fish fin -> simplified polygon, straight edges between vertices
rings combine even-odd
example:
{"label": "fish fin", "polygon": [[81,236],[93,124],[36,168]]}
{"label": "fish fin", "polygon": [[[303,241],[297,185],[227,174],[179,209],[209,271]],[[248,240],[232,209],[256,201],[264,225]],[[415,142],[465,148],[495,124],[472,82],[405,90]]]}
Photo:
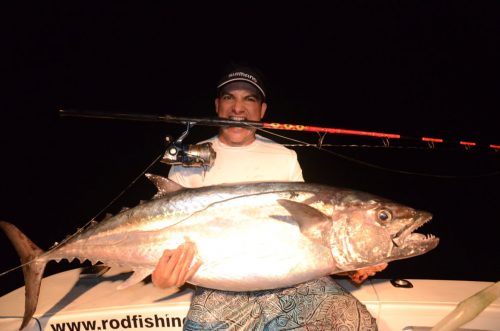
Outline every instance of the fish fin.
{"label": "fish fin", "polygon": [[131,276],[125,280],[125,282],[121,284],[116,288],[119,290],[124,289],[138,283],[151,274],[152,270],[148,269],[135,269]]}
{"label": "fish fin", "polygon": [[5,233],[13,245],[19,256],[22,264],[22,268],[25,282],[25,309],[23,319],[20,330],[24,328],[29,322],[33,316],[36,310],[40,289],[41,282],[47,261],[41,260],[37,260],[37,257],[45,252],[37,246],[13,224],[4,221],[0,221],[0,227]]}
{"label": "fish fin", "polygon": [[278,199],[277,202],[289,212],[294,220],[298,223],[301,233],[313,241],[318,243],[324,246],[329,247],[328,237],[331,232],[332,223],[329,217],[320,211],[306,204],[286,199]]}
{"label": "fish fin", "polygon": [[169,193],[175,192],[185,188],[184,187],[169,179],[158,175],[147,173],[144,175],[155,185],[157,189],[157,193],[154,195],[153,199],[159,198]]}

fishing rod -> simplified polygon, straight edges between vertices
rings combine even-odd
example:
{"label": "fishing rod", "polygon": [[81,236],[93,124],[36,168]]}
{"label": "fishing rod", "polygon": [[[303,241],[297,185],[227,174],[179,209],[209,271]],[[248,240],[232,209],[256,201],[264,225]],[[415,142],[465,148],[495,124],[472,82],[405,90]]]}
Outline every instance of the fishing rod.
{"label": "fishing rod", "polygon": [[[65,110],[61,109],[58,114],[63,117],[71,117],[122,120],[146,122],[176,123],[186,125],[186,129],[177,140],[167,137],[167,149],[159,155],[124,189],[91,219],[84,227],[89,226],[99,217],[141,178],[142,178],[151,167],[158,162],[165,163],[169,165],[181,165],[185,167],[207,167],[212,165],[217,155],[209,143],[192,145],[182,144],[183,139],[188,135],[193,125],[216,126],[246,126],[262,130],[269,134],[278,135],[267,130],[279,130],[313,132],[323,134],[317,145],[310,145],[319,149],[339,156],[346,159],[377,169],[412,175],[423,175],[408,171],[394,170],[353,159],[333,152],[323,148],[323,139],[327,133],[382,138],[386,147],[386,142],[390,139],[403,139],[420,140],[428,143],[431,148],[434,143],[446,143],[444,139],[423,137],[419,139],[403,136],[396,134],[367,131],[350,130],[334,128],[326,128],[310,126],[289,124],[271,123],[252,121],[238,121],[221,118],[186,117],[167,115],[116,113],[95,112],[74,110]],[[497,171],[493,173],[468,176],[474,177],[497,176],[500,172]],[[426,176],[445,178],[456,178],[456,176],[422,174]],[[477,144],[463,141],[459,144],[469,148]],[[500,150],[500,145],[489,145],[495,151]],[[284,138],[305,144],[289,137],[279,136]]]}
{"label": "fishing rod", "polygon": [[[219,118],[189,117],[174,116],[166,114],[164,115],[140,114],[118,113],[93,112],[74,110],[61,110],[58,111],[61,116],[124,120],[154,122],[177,123],[183,124],[191,126],[195,125],[212,126],[246,126],[256,128],[275,130],[314,132],[321,134],[335,134],[361,136],[389,139],[411,140],[426,143],[432,148],[437,144],[457,144],[466,148],[478,147],[482,145],[474,141],[466,140],[454,140],[435,137],[416,137],[406,136],[399,134],[336,128],[321,127],[296,124],[292,124],[272,123],[256,121],[237,121],[229,119]],[[489,144],[484,146],[496,151],[500,150],[500,144]]]}

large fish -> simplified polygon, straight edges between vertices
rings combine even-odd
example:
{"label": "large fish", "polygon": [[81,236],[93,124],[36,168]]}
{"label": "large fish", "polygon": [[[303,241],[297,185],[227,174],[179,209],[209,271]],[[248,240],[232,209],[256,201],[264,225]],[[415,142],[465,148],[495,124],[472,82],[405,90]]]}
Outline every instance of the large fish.
{"label": "large fish", "polygon": [[150,274],[165,249],[173,249],[185,242],[193,242],[197,251],[196,259],[201,262],[201,266],[191,279],[190,283],[216,289],[240,291],[269,289],[289,286],[327,275],[349,271],[386,262],[421,255],[437,246],[438,238],[413,232],[432,218],[430,213],[413,209],[367,193],[321,185],[299,182],[268,182],[222,185],[185,190],[163,177],[148,175],[159,190],[153,199],[98,223],[92,224],[46,252],[36,246],[12,224],[0,221],[0,226],[11,240],[21,258],[26,286],[25,315],[20,329],[25,327],[36,310],[41,280],[46,263],[51,260],[72,259],[99,261],[109,266],[125,266],[135,271],[120,288],[136,284]]}

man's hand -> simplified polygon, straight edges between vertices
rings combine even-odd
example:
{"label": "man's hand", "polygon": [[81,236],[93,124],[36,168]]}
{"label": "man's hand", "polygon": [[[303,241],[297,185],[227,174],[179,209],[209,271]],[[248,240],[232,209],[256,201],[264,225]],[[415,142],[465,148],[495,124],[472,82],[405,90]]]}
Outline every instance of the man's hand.
{"label": "man's hand", "polygon": [[198,269],[202,261],[198,261],[190,268],[191,265],[196,253],[196,249],[194,243],[186,242],[178,247],[174,250],[165,250],[156,267],[152,274],[152,280],[154,285],[161,288],[166,288],[174,286],[180,287],[188,280],[191,278]]}
{"label": "man's hand", "polygon": [[377,265],[368,267],[354,271],[340,274],[342,275],[346,275],[355,283],[359,285],[363,283],[369,276],[374,276],[376,272],[379,272],[383,270],[387,267],[387,263]]}

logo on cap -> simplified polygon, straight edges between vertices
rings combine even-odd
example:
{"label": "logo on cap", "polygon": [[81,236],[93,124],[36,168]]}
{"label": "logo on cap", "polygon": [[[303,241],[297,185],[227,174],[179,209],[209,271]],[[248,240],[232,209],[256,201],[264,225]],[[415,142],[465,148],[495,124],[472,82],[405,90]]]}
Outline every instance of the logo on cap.
{"label": "logo on cap", "polygon": [[255,84],[258,84],[258,80],[252,75],[242,72],[233,72],[228,75],[228,79],[229,77],[231,79],[236,77],[240,77],[252,80]]}

